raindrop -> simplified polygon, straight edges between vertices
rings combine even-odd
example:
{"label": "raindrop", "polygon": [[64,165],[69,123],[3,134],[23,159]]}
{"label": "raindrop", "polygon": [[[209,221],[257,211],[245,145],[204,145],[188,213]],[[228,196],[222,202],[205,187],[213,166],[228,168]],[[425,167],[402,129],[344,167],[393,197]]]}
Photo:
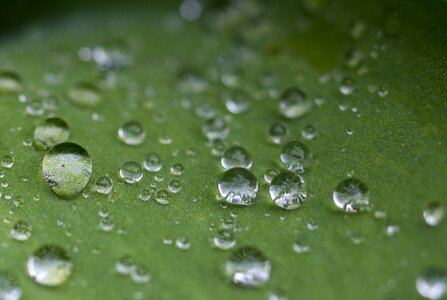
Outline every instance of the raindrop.
{"label": "raindrop", "polygon": [[152,193],[151,191],[147,189],[143,189],[140,193],[139,195],[139,199],[143,201],[147,201],[151,199]]}
{"label": "raindrop", "polygon": [[313,157],[313,155],[309,148],[302,142],[293,141],[288,143],[284,146],[280,155],[281,161],[285,164],[289,171],[298,172],[302,172],[306,171],[310,164]]}
{"label": "raindrop", "polygon": [[11,237],[19,241],[23,241],[27,240],[31,237],[32,231],[32,226],[28,223],[24,221],[19,221],[15,223],[10,232]]}
{"label": "raindrop", "polygon": [[275,168],[270,168],[266,170],[264,174],[264,180],[268,183],[270,184],[273,178],[279,174],[279,171]]}
{"label": "raindrop", "polygon": [[194,93],[198,94],[203,92],[207,89],[208,85],[207,81],[206,81],[196,69],[186,68],[179,73],[179,77],[178,90],[183,93]]}
{"label": "raindrop", "polygon": [[424,273],[416,278],[416,288],[419,294],[423,297],[427,299],[436,300],[440,299],[446,294],[447,288],[447,276],[445,272],[436,268],[430,268]]}
{"label": "raindrop", "polygon": [[225,120],[219,117],[215,117],[213,118],[205,121],[202,127],[202,131],[205,136],[206,136],[208,140],[212,141],[217,140],[225,140],[227,137],[229,133],[229,129],[226,124]]}
{"label": "raindrop", "polygon": [[239,205],[251,205],[254,200],[255,200],[258,189],[258,181],[252,173],[246,169],[242,168],[234,168],[226,171],[221,178],[218,183],[218,189],[221,196],[225,198],[228,203]]}
{"label": "raindrop", "polygon": [[317,135],[316,131],[313,125],[307,125],[302,129],[301,133],[304,139],[310,140],[314,139]]}
{"label": "raindrop", "polygon": [[118,136],[120,140],[124,143],[128,145],[139,145],[143,143],[146,137],[146,134],[140,123],[134,121],[130,121],[122,125],[118,130]]}
{"label": "raindrop", "polygon": [[259,250],[253,247],[243,247],[234,251],[230,257],[225,263],[225,271],[226,275],[234,284],[246,287],[257,287],[263,285],[269,281],[271,272],[271,263]]}
{"label": "raindrop", "polygon": [[221,163],[222,165],[225,169],[229,169],[238,167],[243,168],[250,169],[253,163],[252,158],[250,154],[244,147],[238,146],[233,146],[225,151],[221,159]]}
{"label": "raindrop", "polygon": [[157,172],[162,169],[163,164],[159,155],[155,153],[151,153],[147,155],[145,160],[143,164],[145,169],[149,171],[150,172]]}
{"label": "raindrop", "polygon": [[425,223],[430,226],[437,226],[440,224],[444,217],[444,207],[438,202],[430,202],[425,208],[423,211],[423,215]]}
{"label": "raindrop", "polygon": [[177,248],[184,250],[188,250],[190,248],[191,244],[191,243],[188,238],[184,236],[185,237],[181,237],[177,239],[176,238],[175,244]]}
{"label": "raindrop", "polygon": [[391,237],[395,235],[400,232],[400,227],[396,224],[392,222],[389,221],[385,229],[385,232],[388,237]]}
{"label": "raindrop", "polygon": [[20,91],[22,88],[21,81],[20,77],[16,73],[8,71],[0,71],[0,93],[12,93]]}
{"label": "raindrop", "polygon": [[300,254],[307,253],[310,251],[310,247],[308,243],[307,243],[303,240],[299,240],[295,242],[292,247],[293,247],[293,251]]}
{"label": "raindrop", "polygon": [[25,111],[28,115],[33,116],[41,116],[44,112],[44,108],[42,102],[34,99],[25,107]]}
{"label": "raindrop", "polygon": [[135,265],[131,257],[126,255],[127,256],[123,256],[120,258],[118,260],[115,264],[115,269],[118,273],[127,275],[132,273],[131,272],[135,269]]}
{"label": "raindrop", "polygon": [[346,212],[352,213],[356,213],[364,210],[369,207],[369,192],[365,184],[358,180],[354,178],[347,178],[338,184],[333,193],[333,200],[337,207],[341,208]]}
{"label": "raindrop", "polygon": [[134,184],[138,182],[142,179],[143,175],[143,171],[141,165],[138,163],[134,161],[126,161],[122,166],[119,171],[120,176],[126,183],[130,184]]}
{"label": "raindrop", "polygon": [[69,137],[70,132],[67,124],[64,120],[54,117],[56,118],[49,118],[47,119],[37,126],[34,132],[34,143],[38,149],[47,150],[55,145],[66,141]]}
{"label": "raindrop", "polygon": [[354,83],[351,77],[345,77],[340,84],[339,89],[340,92],[345,95],[351,95],[354,89]]}
{"label": "raindrop", "polygon": [[238,90],[237,91],[233,91],[232,93],[225,96],[225,105],[228,111],[233,114],[240,114],[245,112],[249,109],[249,105],[248,96],[245,92]]}
{"label": "raindrop", "polygon": [[[18,285],[15,278],[13,276],[6,272],[2,271],[0,271],[0,299],[3,300],[18,300],[21,298],[22,292],[21,288]],[[1,82],[0,84],[0,89],[1,87]]]}
{"label": "raindrop", "polygon": [[149,272],[145,267],[141,266],[135,266],[137,267],[133,268],[130,274],[130,275],[132,279],[135,283],[146,283],[150,281],[151,277],[151,276]]}
{"label": "raindrop", "polygon": [[107,176],[102,176],[104,177],[101,177],[96,180],[95,187],[96,192],[100,193],[101,194],[106,195],[110,194],[113,188],[113,182],[111,178]]}
{"label": "raindrop", "polygon": [[99,224],[99,228],[103,231],[108,232],[112,231],[114,227],[114,222],[112,217],[108,215],[109,216],[107,216],[100,218]]}
{"label": "raindrop", "polygon": [[158,190],[155,194],[155,199],[157,202],[158,203],[162,205],[166,205],[169,204],[170,200],[170,196],[168,191],[164,189],[160,189],[162,190]]}
{"label": "raindrop", "polygon": [[89,83],[78,83],[70,88],[68,91],[68,96],[73,103],[79,106],[83,107],[92,108],[97,106],[101,101],[101,97],[99,91],[97,87]]}
{"label": "raindrop", "polygon": [[184,168],[182,164],[178,163],[175,164],[170,168],[171,174],[178,176],[182,175],[184,172]]}
{"label": "raindrop", "polygon": [[282,123],[278,122],[274,122],[276,123],[272,124],[269,130],[269,136],[271,140],[274,144],[281,144],[285,143],[288,137],[288,130],[286,125]]}
{"label": "raindrop", "polygon": [[307,195],[304,181],[302,177],[294,173],[289,171],[284,172],[280,173],[272,179],[269,189],[270,195],[275,204],[280,207],[289,210],[298,208],[306,201]]}
{"label": "raindrop", "polygon": [[181,188],[181,183],[177,180],[174,179],[173,181],[172,179],[168,186],[169,191],[172,193],[177,193],[181,190],[182,186]]}
{"label": "raindrop", "polygon": [[297,118],[302,116],[310,110],[312,106],[312,102],[307,96],[304,92],[297,88],[289,88],[281,94],[279,101],[279,109],[282,115],[288,118]]}
{"label": "raindrop", "polygon": [[2,157],[1,164],[4,168],[11,169],[14,165],[14,157],[12,155],[8,154]]}
{"label": "raindrop", "polygon": [[227,229],[221,229],[212,240],[215,247],[222,250],[227,250],[232,248],[236,245],[236,241],[233,234],[231,230]]}
{"label": "raindrop", "polygon": [[85,187],[89,181],[92,173],[92,160],[86,150],[77,144],[71,143],[62,143],[53,147],[45,154],[42,165],[42,171],[46,180],[55,193],[59,196],[65,198],[70,198],[81,192]]}
{"label": "raindrop", "polygon": [[27,265],[28,274],[32,278],[39,284],[46,286],[57,286],[65,282],[71,274],[72,272],[73,265],[67,253],[62,247],[55,245],[46,245],[39,248],[28,258]]}

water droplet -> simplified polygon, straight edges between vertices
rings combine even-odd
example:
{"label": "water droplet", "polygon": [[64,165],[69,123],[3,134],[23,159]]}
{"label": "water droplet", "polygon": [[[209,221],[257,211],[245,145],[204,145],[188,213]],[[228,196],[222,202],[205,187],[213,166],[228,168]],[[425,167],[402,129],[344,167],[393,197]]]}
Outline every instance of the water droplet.
{"label": "water droplet", "polygon": [[340,92],[345,95],[351,95],[354,89],[354,81],[349,77],[345,77],[340,84],[339,89]]}
{"label": "water droplet", "polygon": [[70,198],[81,192],[85,187],[89,181],[92,173],[92,160],[86,150],[77,144],[71,143],[62,143],[53,147],[45,154],[42,165],[42,171],[46,180],[55,193],[59,196],[65,198]]}
{"label": "water droplet", "polygon": [[232,248],[236,245],[236,241],[233,234],[231,230],[227,229],[221,229],[213,239],[213,244],[218,248],[222,250],[227,250]]}
{"label": "water droplet", "polygon": [[202,12],[202,6],[200,2],[196,0],[184,0],[180,6],[179,8],[180,16],[184,19],[188,21],[193,21],[199,18]]}
{"label": "water droplet", "polygon": [[[10,274],[6,272],[2,271],[0,271],[0,299],[5,300],[18,300],[20,299],[22,295],[22,291],[21,289],[18,285],[16,279]],[[0,84],[0,90],[1,88],[1,82]]]}
{"label": "water droplet", "polygon": [[103,231],[108,232],[112,231],[114,227],[114,223],[113,218],[109,215],[106,216],[101,218],[100,219],[99,224],[99,228]]}
{"label": "water droplet", "polygon": [[259,250],[253,247],[243,247],[234,251],[230,257],[225,263],[225,272],[227,277],[235,284],[246,287],[257,287],[263,285],[269,281],[271,272],[271,263]]}
{"label": "water droplet", "polygon": [[203,92],[207,89],[208,85],[207,81],[206,81],[196,69],[186,68],[179,73],[179,79],[178,88],[180,92],[185,93],[194,93],[199,94]]}
{"label": "water droplet", "polygon": [[264,175],[264,180],[268,183],[270,184],[273,178],[279,174],[279,171],[275,168],[271,168],[267,169]]}
{"label": "water droplet", "polygon": [[37,148],[44,150],[48,150],[55,145],[66,141],[69,137],[70,132],[67,124],[64,120],[54,117],[56,118],[49,118],[47,119],[37,126],[34,132],[34,142]]}
{"label": "water droplet", "polygon": [[317,135],[316,131],[313,125],[307,125],[302,129],[301,133],[304,139],[310,140],[314,139]]}
{"label": "water droplet", "polygon": [[234,168],[226,171],[221,178],[218,184],[218,189],[221,196],[225,198],[228,203],[239,205],[251,205],[254,200],[255,200],[258,189],[258,181],[252,173],[246,169],[242,168]]}
{"label": "water droplet", "polygon": [[172,193],[178,193],[181,189],[181,183],[177,180],[174,179],[173,181],[172,179],[168,186],[169,191]]}
{"label": "water droplet", "polygon": [[240,114],[246,112],[249,108],[249,100],[248,96],[245,92],[238,90],[237,91],[233,91],[232,93],[225,96],[224,95],[225,101],[225,105],[227,109],[230,113],[236,114]]}
{"label": "water droplet", "polygon": [[62,247],[55,245],[46,245],[37,249],[28,259],[27,263],[28,275],[32,278],[39,284],[46,286],[57,286],[65,282],[71,274],[73,266],[71,261],[67,253]]}
{"label": "water droplet", "polygon": [[308,243],[307,243],[303,240],[298,240],[293,244],[293,248],[294,252],[301,254],[304,253],[308,253],[310,251],[310,247]]}
{"label": "water droplet", "polygon": [[309,166],[311,162],[313,155],[309,148],[305,144],[301,142],[294,141],[288,143],[284,146],[280,155],[281,161],[285,164],[289,171],[298,172],[304,172]]}
{"label": "water droplet", "polygon": [[107,176],[102,176],[104,177],[101,177],[96,180],[95,187],[96,192],[100,193],[101,194],[106,195],[110,194],[113,188],[113,182],[111,178]]}
{"label": "water droplet", "polygon": [[175,164],[170,168],[171,174],[178,176],[182,175],[184,172],[184,168],[182,164],[178,163]]}
{"label": "water droplet", "polygon": [[159,155],[155,153],[151,153],[146,156],[144,163],[144,168],[150,172],[157,172],[162,169],[163,164]]}
{"label": "water droplet", "polygon": [[390,221],[389,221],[385,229],[385,232],[387,236],[391,237],[395,235],[400,232],[400,227],[396,224]]}
{"label": "water droplet", "polygon": [[319,230],[319,225],[316,221],[312,220],[310,220],[307,224],[307,226],[306,224],[308,230],[313,231],[317,230],[318,228]]}
{"label": "water droplet", "polygon": [[268,300],[287,300],[287,297],[285,296],[283,291],[279,289],[272,291],[268,294]]}
{"label": "water droplet", "polygon": [[369,192],[365,184],[357,179],[353,178],[347,178],[338,184],[333,193],[333,200],[337,207],[342,208],[345,212],[354,213],[359,212],[368,208],[369,204]]}
{"label": "water droplet", "polygon": [[423,216],[426,224],[430,226],[437,226],[440,224],[444,217],[444,207],[438,202],[430,202],[425,208],[423,211]]}
{"label": "water droplet", "polygon": [[170,200],[170,196],[168,191],[164,189],[160,189],[162,190],[158,190],[155,194],[155,199],[157,202],[158,203],[162,205],[166,205],[169,204]]}
{"label": "water droplet", "polygon": [[233,146],[225,151],[221,159],[221,163],[222,165],[225,169],[229,169],[237,167],[249,169],[251,168],[253,162],[250,153],[244,148],[240,146]]}
{"label": "water droplet", "polygon": [[385,211],[383,210],[379,210],[381,209],[377,210],[374,213],[374,218],[378,219],[382,219],[386,218],[386,214],[387,215]]}
{"label": "water droplet", "polygon": [[312,102],[307,96],[304,92],[297,88],[290,88],[285,90],[280,97],[279,102],[279,109],[282,115],[288,118],[297,118],[302,116],[310,110],[312,106]]}
{"label": "water droplet", "polygon": [[129,184],[133,184],[138,182],[142,179],[143,175],[143,170],[140,164],[134,161],[128,161],[123,164],[119,171],[120,176],[125,182]]}
{"label": "water droplet", "polygon": [[151,277],[151,276],[149,272],[145,267],[141,266],[136,266],[136,267],[132,269],[130,274],[132,279],[135,283],[146,283],[150,281]]}
{"label": "water droplet", "polygon": [[116,263],[115,264],[115,269],[118,273],[127,275],[131,273],[135,268],[136,267],[131,257],[126,255],[121,257],[120,257]]}
{"label": "water droplet", "polygon": [[28,115],[33,116],[41,116],[44,112],[44,108],[42,102],[38,100],[34,99],[29,103],[28,103],[26,107],[25,106],[25,111]]}
{"label": "water droplet", "polygon": [[177,248],[184,250],[188,250],[190,248],[191,244],[191,243],[187,237],[181,237],[177,239],[176,240],[175,244]]}
{"label": "water droplet", "polygon": [[140,192],[139,197],[139,199],[143,201],[147,201],[151,199],[152,194],[151,190],[145,189],[144,189]]}
{"label": "water droplet", "polygon": [[11,237],[19,241],[23,241],[28,240],[31,236],[32,230],[32,226],[28,223],[24,221],[19,221],[15,223],[10,232]]}
{"label": "water droplet", "polygon": [[101,97],[99,91],[97,87],[89,83],[79,83],[71,87],[68,91],[68,96],[73,103],[79,106],[83,107],[92,108],[97,106],[101,101]]}
{"label": "water droplet", "polygon": [[212,141],[217,140],[225,140],[227,137],[229,133],[229,129],[226,124],[225,120],[219,117],[215,117],[213,118],[205,121],[202,127],[202,131],[205,136],[206,136],[208,140]]}
{"label": "water droplet", "polygon": [[4,168],[11,169],[14,165],[14,157],[12,155],[8,154],[2,157],[1,164]]}
{"label": "water droplet", "polygon": [[20,91],[22,88],[21,80],[20,77],[16,73],[8,71],[1,71],[0,74],[0,93],[12,93]]}
{"label": "water droplet", "polygon": [[304,181],[302,177],[294,173],[289,171],[284,172],[280,173],[272,179],[269,189],[270,195],[275,204],[280,207],[288,210],[299,208],[303,204],[306,199],[307,195]]}
{"label": "water droplet", "polygon": [[426,272],[416,278],[416,288],[419,294],[423,297],[427,299],[436,300],[440,299],[446,294],[447,288],[447,276],[445,271],[434,268],[429,268]]}
{"label": "water droplet", "polygon": [[140,123],[134,121],[130,121],[122,125],[123,126],[118,129],[118,136],[120,140],[124,143],[128,145],[139,145],[143,143],[146,137],[146,134]]}

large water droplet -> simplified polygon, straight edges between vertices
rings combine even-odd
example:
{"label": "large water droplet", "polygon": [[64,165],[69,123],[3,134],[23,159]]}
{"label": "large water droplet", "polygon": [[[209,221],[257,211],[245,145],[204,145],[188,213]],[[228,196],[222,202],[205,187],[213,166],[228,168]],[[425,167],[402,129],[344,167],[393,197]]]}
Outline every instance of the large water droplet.
{"label": "large water droplet", "polygon": [[79,145],[72,143],[62,143],[53,147],[45,154],[42,165],[42,171],[46,180],[55,193],[59,196],[65,198],[73,197],[83,190],[89,181],[92,173],[92,161],[87,151]]}
{"label": "large water droplet", "polygon": [[139,145],[143,143],[146,137],[146,134],[140,123],[133,121],[132,121],[125,123],[123,126],[118,129],[118,136],[121,141],[128,145]]}
{"label": "large water droplet", "polygon": [[75,85],[68,90],[68,96],[73,103],[79,106],[83,107],[92,108],[97,106],[101,101],[101,97],[99,91],[97,87],[89,83],[80,83]]}
{"label": "large water droplet", "polygon": [[280,155],[280,159],[286,166],[290,171],[297,172],[304,172],[309,166],[311,162],[313,155],[307,146],[303,143],[297,141],[293,141],[288,143],[284,146]]}
{"label": "large water droplet", "polygon": [[63,283],[68,279],[72,272],[73,265],[67,253],[62,247],[55,245],[46,245],[37,249],[28,259],[27,263],[28,275],[32,278],[39,284],[47,286],[57,286]]}
{"label": "large water droplet", "polygon": [[253,247],[243,247],[234,251],[229,259],[225,263],[225,272],[228,278],[235,284],[246,287],[256,287],[264,285],[270,279],[271,269],[271,263],[259,250]]}
{"label": "large water droplet", "polygon": [[123,164],[119,171],[120,176],[125,182],[129,184],[133,184],[138,182],[142,179],[143,175],[143,170],[140,164],[134,161],[128,161]]}
{"label": "large water droplet", "polygon": [[218,184],[218,189],[221,196],[225,198],[228,203],[239,205],[251,205],[254,200],[255,200],[258,189],[258,182],[254,175],[251,172],[244,168],[234,168],[226,171],[221,178]]}
{"label": "large water droplet", "polygon": [[299,207],[303,204],[306,199],[307,195],[303,178],[295,173],[289,171],[285,171],[275,176],[271,182],[269,189],[270,195],[275,204],[280,207],[286,209],[295,209]]}
{"label": "large water droplet", "polygon": [[15,278],[10,274],[6,272],[2,271],[0,271],[0,299],[3,300],[18,300],[21,298],[22,292],[21,288],[18,285]]}
{"label": "large water droplet", "polygon": [[283,115],[288,118],[297,118],[302,116],[310,110],[312,106],[312,102],[307,96],[304,92],[297,88],[290,88],[285,91],[281,94],[279,101],[279,109],[282,114]]}
{"label": "large water droplet", "polygon": [[423,297],[427,299],[435,300],[440,299],[446,294],[447,288],[447,276],[445,272],[441,270],[434,268],[429,268],[425,273],[421,275],[416,278],[416,288],[419,294]]}
{"label": "large water droplet", "polygon": [[341,208],[346,212],[354,213],[359,212],[368,208],[369,204],[369,192],[365,184],[358,180],[354,178],[347,178],[338,184],[333,193],[333,200],[337,207]]}
{"label": "large water droplet", "polygon": [[437,226],[440,224],[444,217],[444,207],[438,202],[432,202],[427,205],[423,211],[423,216],[426,224],[430,226]]}
{"label": "large water droplet", "polygon": [[37,148],[45,150],[49,149],[55,145],[66,141],[69,137],[70,132],[67,124],[64,120],[54,117],[56,118],[49,118],[47,119],[37,126],[34,132],[34,142]]}
{"label": "large water droplet", "polygon": [[32,230],[32,226],[27,222],[23,221],[19,221],[15,223],[10,232],[11,237],[19,241],[23,241],[28,240],[31,236]]}
{"label": "large water droplet", "polygon": [[225,151],[221,159],[221,163],[222,165],[225,169],[229,169],[237,167],[243,168],[250,169],[252,165],[252,158],[249,152],[244,148],[240,146],[233,146]]}

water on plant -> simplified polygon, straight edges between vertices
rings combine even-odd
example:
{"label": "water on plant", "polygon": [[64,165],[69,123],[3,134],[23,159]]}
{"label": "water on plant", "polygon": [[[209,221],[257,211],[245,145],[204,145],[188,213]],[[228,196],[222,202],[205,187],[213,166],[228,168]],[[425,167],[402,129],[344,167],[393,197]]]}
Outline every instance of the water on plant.
{"label": "water on plant", "polygon": [[146,156],[146,157],[143,164],[145,169],[150,172],[156,172],[160,171],[163,165],[162,161],[159,155],[155,153],[151,153]]}
{"label": "water on plant", "polygon": [[244,147],[240,146],[233,146],[225,151],[221,159],[221,165],[226,169],[237,168],[235,167],[250,169],[252,165],[253,161],[251,155]]}
{"label": "water on plant", "polygon": [[426,224],[430,226],[438,226],[442,221],[444,217],[445,212],[444,211],[444,207],[438,202],[431,202],[424,208],[423,213],[423,217]]}
{"label": "water on plant", "polygon": [[69,137],[70,133],[69,128],[66,122],[61,119],[56,117],[52,117],[45,120],[36,127],[34,133],[34,144],[38,149],[47,150],[55,145],[66,141]]}
{"label": "water on plant", "polygon": [[22,88],[21,80],[18,74],[14,72],[8,71],[0,71],[0,93],[10,93],[19,92]]}
{"label": "water on plant", "polygon": [[288,143],[284,146],[280,155],[280,159],[289,171],[298,172],[303,172],[308,169],[311,163],[313,156],[312,152],[310,150],[304,143],[296,141]]}
{"label": "water on plant", "polygon": [[21,298],[22,294],[22,290],[19,286],[16,280],[12,275],[7,272],[3,271],[0,271],[0,299],[3,300],[18,300]]}
{"label": "water on plant", "polygon": [[11,229],[10,233],[11,237],[19,241],[23,241],[27,240],[31,237],[32,231],[32,226],[28,222],[22,221],[17,221],[13,226]]}
{"label": "water on plant", "polygon": [[271,141],[275,144],[282,144],[286,142],[289,134],[288,129],[286,125],[280,122],[275,122],[270,126],[269,131],[269,137]]}
{"label": "water on plant", "polygon": [[336,187],[333,193],[333,200],[337,207],[349,213],[356,213],[368,209],[369,205],[369,191],[365,184],[359,180],[354,178],[347,178],[340,182]]}
{"label": "water on plant", "polygon": [[228,229],[222,229],[214,236],[212,240],[215,247],[222,250],[227,250],[232,248],[236,245],[236,241],[234,237],[234,235],[232,231]]}
{"label": "water on plant", "polygon": [[237,205],[251,205],[255,199],[258,189],[258,182],[255,176],[251,172],[244,168],[234,168],[228,170],[223,174],[218,183],[218,189],[221,196],[229,203]]}
{"label": "water on plant", "polygon": [[146,137],[146,134],[140,123],[135,121],[129,121],[131,122],[127,122],[121,126],[118,130],[118,136],[120,140],[124,143],[128,145],[139,145],[143,143]]}
{"label": "water on plant", "polygon": [[312,107],[312,102],[303,91],[298,88],[293,87],[286,90],[281,94],[279,101],[279,110],[281,114],[287,118],[293,119],[298,118],[304,115],[309,112]]}
{"label": "water on plant", "polygon": [[126,161],[121,167],[119,171],[120,176],[126,183],[130,184],[134,184],[138,182],[142,179],[143,175],[143,170],[140,164],[134,161]]}
{"label": "water on plant", "polygon": [[416,279],[416,288],[418,292],[423,298],[433,300],[437,300],[443,298],[447,291],[447,276],[446,272],[437,268],[428,268],[423,274],[419,275]]}
{"label": "water on plant", "polygon": [[102,176],[97,179],[95,183],[95,188],[96,192],[101,193],[99,194],[107,195],[111,193],[113,189],[113,183],[112,179],[108,176]]}
{"label": "water on plant", "polygon": [[75,104],[81,107],[89,108],[93,108],[99,105],[102,99],[101,95],[98,88],[94,85],[86,82],[81,82],[70,87],[67,93],[70,100]]}
{"label": "water on plant", "polygon": [[271,198],[276,205],[282,208],[291,210],[300,207],[306,200],[307,196],[304,179],[297,174],[289,171],[285,171],[280,173],[273,178],[270,184],[269,190]]}

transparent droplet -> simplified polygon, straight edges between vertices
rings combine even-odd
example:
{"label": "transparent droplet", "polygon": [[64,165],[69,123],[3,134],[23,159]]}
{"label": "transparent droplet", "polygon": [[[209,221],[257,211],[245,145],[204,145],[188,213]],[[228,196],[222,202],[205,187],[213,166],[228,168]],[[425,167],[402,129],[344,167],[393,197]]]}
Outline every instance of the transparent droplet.
{"label": "transparent droplet", "polygon": [[275,168],[268,168],[264,174],[264,179],[267,183],[271,183],[272,179],[279,174],[279,171]]}
{"label": "transparent droplet", "polygon": [[9,154],[2,156],[1,164],[4,168],[11,169],[14,165],[14,161],[15,161],[13,156]]}
{"label": "transparent droplet", "polygon": [[222,229],[217,233],[215,237],[213,237],[213,242],[214,246],[222,250],[227,250],[232,248],[236,245],[236,241],[235,239],[232,231],[228,229]]}
{"label": "transparent droplet", "polygon": [[37,126],[34,132],[34,143],[38,149],[47,150],[55,145],[66,141],[69,137],[70,132],[67,124],[64,120],[54,117],[56,118],[49,118],[47,119]]}
{"label": "transparent droplet", "polygon": [[[2,271],[0,271],[0,299],[3,300],[18,300],[21,298],[22,294],[22,290],[18,285],[16,279],[10,274],[6,272]],[[0,84],[0,89],[1,87],[1,82]]]}
{"label": "transparent droplet", "polygon": [[143,170],[140,164],[134,161],[128,161],[123,164],[119,171],[120,176],[125,182],[129,184],[133,184],[138,182],[142,179],[143,175]]}
{"label": "transparent droplet", "polygon": [[229,133],[229,129],[226,124],[225,120],[219,117],[215,117],[213,118],[205,121],[202,127],[202,131],[205,136],[206,136],[208,140],[212,141],[217,140],[225,140],[227,137]]}
{"label": "transparent droplet", "polygon": [[139,145],[143,143],[146,137],[146,134],[140,123],[134,121],[130,121],[122,125],[118,130],[118,136],[120,140],[124,143],[128,145]]}
{"label": "transparent droplet", "polygon": [[151,190],[145,189],[144,189],[140,192],[139,197],[139,199],[143,201],[147,201],[151,199],[152,195],[152,194]]}
{"label": "transparent droplet", "polygon": [[113,188],[113,182],[111,178],[107,176],[102,176],[104,177],[101,177],[96,180],[95,187],[96,192],[100,193],[101,194],[106,195],[110,194]]}
{"label": "transparent droplet", "polygon": [[133,268],[130,274],[132,279],[135,283],[146,283],[150,281],[151,277],[151,276],[149,272],[145,267],[141,266],[135,266],[137,267]]}
{"label": "transparent droplet", "polygon": [[46,245],[39,248],[28,258],[27,265],[28,274],[36,283],[46,286],[58,286],[66,281],[72,273],[73,265],[66,251],[62,247],[55,245]]}
{"label": "transparent droplet", "polygon": [[421,275],[416,278],[416,288],[419,294],[423,297],[427,299],[436,300],[441,299],[446,294],[447,288],[447,277],[446,272],[437,268],[430,268]]}
{"label": "transparent droplet", "polygon": [[198,94],[203,92],[207,89],[208,85],[207,81],[206,81],[196,69],[186,68],[179,73],[179,77],[178,88],[180,92],[185,93],[193,93]]}
{"label": "transparent droplet", "polygon": [[61,143],[50,149],[45,155],[42,164],[42,171],[46,180],[55,193],[59,196],[65,198],[70,198],[81,192],[86,186],[90,179],[92,172],[92,160],[86,150],[77,144],[71,143]]}
{"label": "transparent droplet", "polygon": [[120,257],[116,263],[115,264],[115,269],[118,273],[127,275],[131,273],[135,268],[136,267],[131,257],[126,255],[121,257]]}
{"label": "transparent droplet", "polygon": [[163,164],[159,155],[155,153],[151,153],[147,155],[145,159],[144,164],[145,169],[149,171],[150,172],[157,172],[162,169]]}
{"label": "transparent droplet", "polygon": [[345,95],[351,95],[354,89],[354,81],[349,77],[345,77],[340,84],[339,89],[340,92]]}
{"label": "transparent droplet", "polygon": [[317,135],[316,131],[314,127],[315,126],[310,125],[306,125],[302,130],[301,132],[304,139],[310,140],[314,139]]}
{"label": "transparent droplet", "polygon": [[168,186],[169,191],[172,193],[178,193],[181,189],[182,188],[181,183],[177,180],[174,179],[173,181],[172,179]]}
{"label": "transparent droplet", "polygon": [[308,243],[303,240],[298,240],[293,244],[293,248],[294,252],[301,254],[304,253],[308,253],[310,251],[310,247]]}
{"label": "transparent droplet", "polygon": [[223,175],[219,181],[218,185],[218,189],[221,196],[225,198],[228,203],[239,205],[251,205],[254,200],[255,200],[258,189],[258,182],[255,176],[251,172],[244,168],[234,168],[226,171]]}
{"label": "transparent droplet", "polygon": [[385,232],[388,237],[391,237],[395,235],[400,232],[400,227],[396,224],[394,222],[388,221],[387,226],[386,224]]}
{"label": "transparent droplet", "polygon": [[114,227],[114,223],[113,218],[109,215],[106,216],[101,218],[100,217],[99,225],[99,229],[101,229],[103,231],[108,232],[112,231]]}
{"label": "transparent droplet", "polygon": [[101,101],[101,96],[98,89],[95,85],[88,83],[79,83],[71,87],[68,91],[68,96],[73,103],[81,107],[85,107],[90,108],[96,107]]}
{"label": "transparent droplet", "polygon": [[338,184],[333,193],[333,200],[337,207],[342,208],[345,212],[354,213],[359,212],[368,208],[369,206],[369,192],[365,184],[357,179],[353,178],[347,178]]}
{"label": "transparent droplet", "polygon": [[11,237],[19,241],[23,241],[27,240],[31,237],[32,231],[32,225],[27,222],[23,221],[19,221],[15,223],[10,232]]}
{"label": "transparent droplet", "polygon": [[25,110],[26,114],[30,115],[31,116],[42,116],[45,111],[42,102],[39,100],[34,99],[26,105]]}
{"label": "transparent droplet", "polygon": [[423,211],[423,215],[425,223],[430,226],[438,226],[442,221],[444,217],[445,212],[444,211],[444,207],[438,202],[430,202],[425,208]]}
{"label": "transparent droplet", "polygon": [[170,200],[170,196],[168,191],[164,189],[160,189],[162,190],[158,190],[155,194],[155,199],[157,202],[158,203],[162,205],[166,205],[169,204]]}
{"label": "transparent droplet", "polygon": [[282,144],[287,141],[288,135],[288,130],[286,125],[282,123],[278,122],[274,122],[271,126],[269,130],[269,136],[271,140],[274,144]]}
{"label": "transparent droplet", "polygon": [[297,88],[289,88],[282,93],[279,100],[279,109],[282,115],[288,118],[298,118],[309,112],[312,107],[312,102],[307,96],[304,92]]}
{"label": "transparent droplet", "polygon": [[290,171],[286,171],[279,174],[273,178],[270,184],[269,190],[271,198],[277,206],[286,209],[294,209],[298,208],[306,201],[307,195],[304,181],[302,177]]}
{"label": "transparent droplet", "polygon": [[287,300],[287,298],[284,293],[281,289],[277,289],[273,291],[271,291],[268,295],[268,300]]}
{"label": "transparent droplet", "polygon": [[249,108],[249,95],[244,92],[239,90],[235,90],[237,91],[234,91],[230,94],[224,96],[225,100],[225,105],[228,111],[233,114],[240,114],[246,112]]}
{"label": "transparent droplet", "polygon": [[238,146],[233,146],[225,151],[221,159],[221,164],[225,169],[229,169],[237,167],[249,169],[251,168],[253,162],[250,154],[244,147]]}
{"label": "transparent droplet", "polygon": [[0,93],[12,93],[20,91],[22,88],[21,80],[19,76],[15,72],[5,71],[0,71]]}
{"label": "transparent droplet", "polygon": [[230,257],[225,263],[225,274],[234,284],[246,287],[257,287],[263,285],[269,281],[271,272],[271,263],[257,248],[251,247],[243,247],[234,251]]}
{"label": "transparent droplet", "polygon": [[184,172],[184,168],[182,164],[178,163],[175,164],[170,168],[171,174],[178,176],[182,175]]}
{"label": "transparent droplet", "polygon": [[191,243],[187,237],[181,237],[177,239],[176,238],[175,244],[177,248],[184,250],[188,250],[190,248],[191,244]]}
{"label": "transparent droplet", "polygon": [[307,170],[312,161],[313,155],[309,148],[302,142],[293,141],[288,143],[283,147],[280,157],[281,161],[285,164],[288,170],[294,172],[303,172]]}

